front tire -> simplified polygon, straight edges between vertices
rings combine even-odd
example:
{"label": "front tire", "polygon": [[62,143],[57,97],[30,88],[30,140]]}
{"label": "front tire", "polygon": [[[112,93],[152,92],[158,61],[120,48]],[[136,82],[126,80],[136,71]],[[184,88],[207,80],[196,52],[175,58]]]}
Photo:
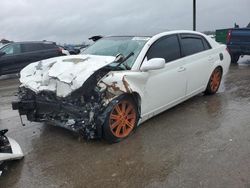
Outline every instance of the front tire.
{"label": "front tire", "polygon": [[210,95],[215,94],[218,90],[219,89],[222,77],[222,69],[220,67],[216,67],[218,68],[215,68],[210,77],[207,87],[205,91],[205,94]]}
{"label": "front tire", "polygon": [[110,103],[107,108],[106,115],[107,113],[106,118],[103,127],[103,138],[110,143],[116,143],[121,141],[126,138],[136,129],[139,117],[138,108],[134,100],[131,96],[127,95],[122,95],[117,98],[110,102]]}

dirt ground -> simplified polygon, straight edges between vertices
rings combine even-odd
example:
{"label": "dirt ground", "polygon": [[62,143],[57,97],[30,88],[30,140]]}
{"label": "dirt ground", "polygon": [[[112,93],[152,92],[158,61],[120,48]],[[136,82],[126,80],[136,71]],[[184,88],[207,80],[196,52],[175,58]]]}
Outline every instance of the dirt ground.
{"label": "dirt ground", "polygon": [[19,142],[25,155],[23,160],[5,163],[5,170],[0,178],[0,188],[16,187],[20,188],[35,187],[108,187],[165,187],[172,188],[185,187],[189,188],[200,187],[250,188],[250,58],[243,58],[238,65],[232,65],[228,75],[224,78],[218,93],[213,96],[205,96],[201,94],[149,120],[141,125],[134,134],[121,143],[110,145],[102,141],[86,141],[79,138],[76,134],[64,129],[40,123],[32,123],[25,121],[26,127],[21,125],[17,111],[11,110],[11,101],[16,98],[15,93],[19,84],[16,76],[0,76],[0,129],[9,128],[8,136],[13,138]]}

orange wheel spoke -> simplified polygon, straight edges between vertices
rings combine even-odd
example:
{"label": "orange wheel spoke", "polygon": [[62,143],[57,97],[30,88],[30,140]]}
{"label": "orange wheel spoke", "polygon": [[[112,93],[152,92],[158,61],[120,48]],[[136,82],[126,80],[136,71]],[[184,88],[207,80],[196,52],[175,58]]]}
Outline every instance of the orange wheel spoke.
{"label": "orange wheel spoke", "polygon": [[120,121],[115,121],[111,126],[111,128],[112,130],[116,128],[120,123]]}
{"label": "orange wheel spoke", "polygon": [[133,108],[131,105],[127,107],[125,114],[128,115],[130,113]]}
{"label": "orange wheel spoke", "polygon": [[220,84],[221,78],[221,72],[219,70],[215,70],[211,76],[210,85],[211,90],[214,92],[215,92],[217,91]]}
{"label": "orange wheel spoke", "polygon": [[117,115],[111,114],[110,119],[115,120],[120,120],[120,117]]}
{"label": "orange wheel spoke", "polygon": [[122,126],[122,133],[125,134],[126,134],[126,127],[124,126]]}
{"label": "orange wheel spoke", "polygon": [[135,127],[137,114],[136,113],[135,107],[130,100],[124,100],[122,101],[121,101],[117,104],[114,107],[110,115],[109,120],[110,129],[114,136],[118,138],[123,138],[129,135],[134,128]]}
{"label": "orange wheel spoke", "polygon": [[126,111],[126,103],[122,103],[122,112],[125,113]]}
{"label": "orange wheel spoke", "polygon": [[118,104],[117,106],[116,104],[115,109],[118,114],[122,114],[122,112]]}
{"label": "orange wheel spoke", "polygon": [[119,136],[120,136],[121,132],[122,125],[120,124],[119,124],[115,132],[116,135]]}
{"label": "orange wheel spoke", "polygon": [[126,121],[126,125],[131,128],[135,127],[127,120]]}

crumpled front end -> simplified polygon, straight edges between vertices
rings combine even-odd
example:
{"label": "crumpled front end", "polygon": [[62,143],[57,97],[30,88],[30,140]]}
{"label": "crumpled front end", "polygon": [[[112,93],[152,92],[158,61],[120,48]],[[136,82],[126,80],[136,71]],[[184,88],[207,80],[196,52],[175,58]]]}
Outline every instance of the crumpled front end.
{"label": "crumpled front end", "polygon": [[101,130],[98,130],[99,126],[96,125],[103,121],[100,115],[103,110],[105,105],[103,102],[103,92],[95,89],[97,89],[96,87],[91,90],[87,92],[75,93],[67,97],[63,98],[57,96],[55,92],[48,91],[44,91],[37,93],[25,87],[20,87],[18,92],[19,100],[12,102],[12,107],[14,110],[18,110],[20,115],[26,115],[29,121],[38,122],[45,122],[66,128],[73,131],[80,133],[83,137],[87,139],[91,139],[101,137]]}
{"label": "crumpled front end", "polygon": [[[97,67],[93,65],[89,62],[95,63],[93,60],[97,61],[100,57],[86,59],[87,57],[80,57],[85,59],[80,62],[79,57],[74,60],[75,63],[70,63],[73,59],[69,60],[70,66],[74,69],[67,72],[65,68],[63,73],[55,75],[56,73],[53,67],[57,67],[56,63],[48,63],[44,65],[38,64],[40,63],[35,64],[35,71],[30,67],[23,71],[25,76],[21,75],[21,81],[22,85],[19,87],[18,100],[12,103],[12,108],[19,111],[20,116],[25,115],[29,121],[38,122],[45,122],[66,128],[79,133],[85,138],[87,139],[102,138],[102,126],[107,116],[109,108],[109,103],[121,94],[126,93],[133,95],[133,90],[137,91],[138,89],[128,83],[125,74],[128,74],[129,79],[138,79],[138,73],[126,71],[122,71],[117,67],[108,65],[112,63],[112,58],[108,57],[103,58],[104,63],[100,63]],[[71,86],[70,90],[64,89],[60,89],[60,84],[65,84]],[[76,66],[75,65],[76,61],[87,65]],[[56,86],[50,83],[52,80],[58,80]],[[78,72],[77,67],[86,67],[82,71]],[[59,65],[64,65],[65,61],[62,64],[61,60],[58,61]],[[41,69],[46,71],[37,70],[37,66]],[[75,72],[74,76],[68,72]],[[87,66],[88,64],[90,66],[87,71]],[[74,84],[76,80],[78,84]],[[84,78],[83,80],[79,78]]]}

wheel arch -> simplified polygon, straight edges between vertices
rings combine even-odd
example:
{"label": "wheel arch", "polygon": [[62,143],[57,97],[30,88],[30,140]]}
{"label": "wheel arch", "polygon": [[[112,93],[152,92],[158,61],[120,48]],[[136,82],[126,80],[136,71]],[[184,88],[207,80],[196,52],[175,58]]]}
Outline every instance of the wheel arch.
{"label": "wheel arch", "polygon": [[220,65],[217,66],[213,69],[215,70],[216,68],[220,68],[220,69],[222,73],[223,76],[223,67]]}
{"label": "wheel arch", "polygon": [[141,115],[141,96],[138,94],[140,93],[134,92],[130,93],[129,93],[133,98],[133,99],[135,102],[137,106],[139,114],[140,117]]}

